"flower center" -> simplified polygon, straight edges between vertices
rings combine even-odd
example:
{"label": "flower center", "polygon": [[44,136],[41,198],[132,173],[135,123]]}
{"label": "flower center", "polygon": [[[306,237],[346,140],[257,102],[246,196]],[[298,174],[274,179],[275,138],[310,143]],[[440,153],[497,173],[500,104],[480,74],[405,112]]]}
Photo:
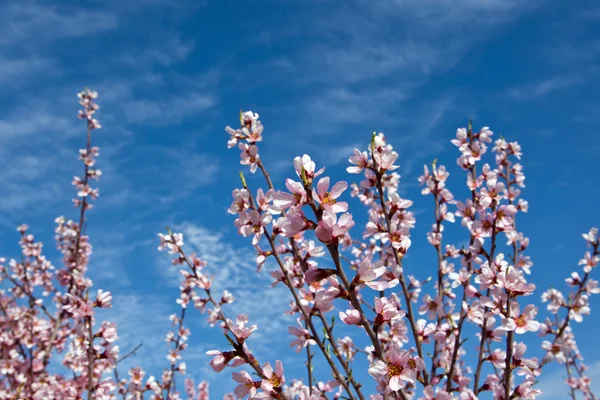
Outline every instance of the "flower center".
{"label": "flower center", "polygon": [[388,374],[391,376],[398,376],[402,372],[403,368],[399,366],[389,363],[388,364]]}
{"label": "flower center", "polygon": [[252,381],[254,382],[249,382],[245,383],[245,386],[249,389],[253,388],[253,387],[258,389],[259,388],[261,387],[262,383],[262,381]]}
{"label": "flower center", "polygon": [[525,317],[524,315],[520,315],[515,321],[517,327],[525,327],[527,324],[527,320],[526,322]]}
{"label": "flower center", "polygon": [[551,351],[553,354],[557,354],[561,352],[561,350],[559,346],[555,345],[553,346],[552,347]]}
{"label": "flower center", "polygon": [[324,205],[325,204],[331,205],[336,203],[336,201],[335,199],[330,197],[330,193],[328,191],[323,197],[322,201]]}
{"label": "flower center", "polygon": [[270,380],[274,387],[278,387],[281,386],[281,382],[282,384],[280,377],[276,376],[278,375],[273,375],[271,379]]}

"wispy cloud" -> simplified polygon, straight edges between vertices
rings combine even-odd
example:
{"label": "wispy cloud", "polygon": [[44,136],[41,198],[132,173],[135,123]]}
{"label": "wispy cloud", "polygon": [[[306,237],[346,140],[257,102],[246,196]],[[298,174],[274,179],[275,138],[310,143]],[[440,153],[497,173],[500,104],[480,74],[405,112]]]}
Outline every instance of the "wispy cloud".
{"label": "wispy cloud", "polygon": [[[254,255],[254,251],[248,243],[248,248],[238,248],[227,242],[223,233],[210,230],[187,222],[176,228],[184,234],[184,240],[197,254],[201,258],[209,263],[206,273],[214,276],[214,294],[218,297],[223,290],[229,290],[236,298],[236,302],[223,308],[229,318],[234,319],[241,313],[248,315],[251,324],[258,324],[259,330],[252,335],[251,341],[253,350],[267,357],[276,355],[278,350],[272,347],[272,336],[285,337],[289,325],[294,321],[282,314],[288,309],[288,302],[282,299],[291,299],[291,295],[280,285],[274,288],[269,287],[272,281],[268,270],[278,268],[274,265],[266,265],[261,273],[257,273]],[[174,275],[170,275],[174,284],[176,279]]]}
{"label": "wispy cloud", "polygon": [[[285,358],[289,339],[287,327],[295,322],[281,317],[288,306],[289,295],[284,287],[270,288],[269,264],[257,275],[252,245],[234,232],[225,210],[234,181],[220,179],[222,174],[237,180],[239,156],[235,149],[225,153],[225,125],[235,123],[239,106],[259,112],[266,127],[260,153],[280,189],[283,175],[293,177],[292,157],[307,153],[335,179],[361,180],[360,176],[340,176],[354,147],[366,150],[372,131],[382,131],[399,154],[401,191],[411,190],[422,165],[437,157],[447,164],[454,164],[455,152],[447,158],[439,153],[456,151],[447,143],[456,127],[465,125],[468,119],[491,121],[492,129],[511,130],[510,138],[521,142],[528,157],[528,190],[544,184],[553,175],[559,183],[581,179],[582,199],[593,199],[593,160],[598,148],[597,113],[594,78],[598,76],[599,47],[596,33],[588,29],[597,17],[556,3],[532,13],[544,1],[496,0],[393,0],[382,2],[351,0],[241,2],[237,8],[190,0],[102,0],[81,5],[45,0],[25,0],[0,6],[0,75],[2,111],[0,118],[0,156],[6,164],[1,173],[0,223],[11,228],[24,221],[47,233],[46,247],[52,242],[52,217],[71,211],[72,176],[81,172],[76,150],[84,143],[85,127],[75,117],[77,106],[74,92],[87,85],[101,93],[99,118],[104,126],[93,139],[101,149],[101,196],[88,221],[94,251],[89,269],[96,286],[117,292],[111,318],[118,320],[123,353],[144,340],[144,347],[130,365],[143,363],[160,372],[167,362],[164,335],[169,327],[168,315],[179,310],[177,303],[179,277],[164,256],[160,258],[160,271],[152,268],[156,263],[156,234],[167,221],[202,221],[203,226],[181,223],[188,247],[210,262],[206,272],[215,276],[215,295],[228,288],[238,301],[224,308],[231,319],[244,312],[260,327],[248,342],[262,361]],[[215,379],[214,393],[231,386],[229,374],[209,374],[205,350],[228,347],[218,328],[207,328],[204,315],[190,312],[191,346],[183,355],[190,369]],[[552,140],[567,129],[577,131],[573,158],[564,157],[563,140]],[[542,201],[533,194],[530,202],[553,209],[565,202],[560,191]],[[590,213],[591,205],[573,208],[571,221]],[[561,388],[550,386],[550,393],[567,393],[560,375],[550,376],[550,384],[561,380]],[[523,68],[507,71],[503,65],[517,56]],[[543,99],[550,99],[542,111],[534,109]],[[544,152],[528,151],[544,141]],[[560,255],[574,247],[566,241]],[[548,279],[558,279],[549,268]],[[563,99],[577,92],[576,99]],[[516,99],[533,100],[514,104]]]}
{"label": "wispy cloud", "polygon": [[168,349],[165,336],[170,326],[170,322],[168,318],[174,311],[169,309],[169,304],[175,305],[174,301],[166,304],[162,297],[148,294],[113,294],[113,308],[99,314],[99,318],[115,322],[117,326],[117,330],[119,337],[118,344],[122,355],[134,349],[137,345],[142,344],[142,348],[138,351],[136,356],[132,358],[118,368],[126,370],[136,365],[143,365],[145,369],[169,366],[166,357]]}
{"label": "wispy cloud", "polygon": [[[0,44],[9,47],[28,44],[29,45],[52,40],[59,38],[67,38],[80,37],[96,33],[109,31],[117,28],[119,23],[117,15],[107,10],[95,10],[91,8],[79,8],[38,3],[33,1],[22,1],[11,3],[6,3],[3,7],[3,11],[0,15]],[[36,43],[29,42],[35,39]]]}
{"label": "wispy cloud", "polygon": [[[213,156],[201,152],[194,146],[190,146],[177,150],[172,147],[150,146],[139,146],[122,150],[128,154],[112,160],[113,165],[112,178],[103,180],[111,186],[106,187],[108,206],[119,207],[128,204],[143,204],[146,208],[137,210],[135,215],[147,215],[152,210],[157,211],[157,207],[187,198],[193,194],[198,199],[204,199],[203,190],[215,182],[220,168],[219,159]],[[140,183],[143,182],[143,190],[138,190]],[[208,207],[213,205],[208,201]]]}
{"label": "wispy cloud", "polygon": [[[401,152],[401,161],[408,171],[418,158],[431,156],[441,149],[436,143],[440,136],[436,129],[444,122],[449,110],[456,108],[448,101],[456,97],[437,91],[434,96],[420,93],[431,79],[457,66],[472,49],[498,35],[511,23],[541,3],[533,2],[526,5],[516,1],[461,1],[449,3],[441,1],[428,0],[420,2],[398,1],[372,3],[363,1],[330,1],[317,12],[309,7],[298,10],[284,26],[274,26],[266,30],[248,46],[263,46],[266,42],[275,49],[267,62],[297,90],[293,101],[283,103],[276,109],[267,107],[262,113],[282,113],[288,116],[287,125],[295,127],[289,134],[275,139],[278,156],[283,156],[281,149],[292,140],[296,153],[317,143],[324,154],[339,154],[348,147],[347,140],[363,134],[366,142],[372,131],[383,131]],[[258,70],[259,64],[248,63],[247,72],[254,80],[267,81],[272,77]],[[297,50],[279,54],[277,44],[284,41]]]}
{"label": "wispy cloud", "polygon": [[417,79],[422,81],[428,75],[448,69],[458,63],[471,44],[488,40],[497,30],[490,29],[512,21],[536,6],[538,2],[529,3],[525,6],[521,1],[475,1],[467,0],[450,3],[434,0],[416,2],[404,1],[376,2],[354,1],[342,3],[332,2],[337,7],[326,8],[317,16],[309,10],[295,14],[297,22],[268,35],[270,41],[278,41],[278,35],[291,40],[301,40],[305,45],[293,60],[301,68],[295,72],[304,71],[304,78],[324,83],[359,83],[390,75],[395,77],[394,84],[404,80],[407,85],[415,84]]}
{"label": "wispy cloud", "polygon": [[[542,390],[542,394],[539,398],[543,400],[556,400],[568,398],[570,395],[569,386],[565,383],[566,377],[566,372],[563,365],[557,366],[557,368],[551,373],[544,375],[537,386],[538,389]],[[591,389],[592,393],[600,393],[600,361],[595,361],[589,365],[589,369],[585,374],[592,380]]]}
{"label": "wispy cloud", "polygon": [[149,45],[142,48],[133,48],[122,52],[115,57],[116,61],[138,69],[142,65],[157,64],[163,67],[168,67],[186,59],[194,50],[194,41],[189,39],[184,40],[178,34],[172,34],[152,41]]}
{"label": "wispy cloud", "polygon": [[557,76],[535,83],[530,83],[509,89],[507,92],[508,97],[514,100],[529,100],[536,99],[541,100],[553,93],[570,88],[584,82],[584,76],[567,75],[565,76]]}
{"label": "wispy cloud", "polygon": [[20,57],[0,57],[0,71],[3,71],[0,75],[0,84],[6,87],[9,87],[22,84],[29,77],[34,74],[42,73],[48,73],[49,70],[51,74],[57,75],[59,73],[56,70],[57,62],[51,58],[38,56],[22,56]]}
{"label": "wispy cloud", "polygon": [[132,99],[123,101],[123,105],[127,111],[125,115],[129,123],[141,123],[159,126],[163,126],[180,124],[184,118],[192,115],[196,115],[214,106],[216,102],[212,96],[200,93],[174,95],[164,99]]}
{"label": "wispy cloud", "polygon": [[4,161],[4,167],[0,176],[0,184],[5,190],[0,202],[0,209],[11,215],[15,212],[26,210],[31,217],[63,196],[65,186],[69,187],[75,165],[76,154],[74,150],[69,151],[65,145],[77,130],[77,119],[57,115],[49,111],[44,104],[29,101],[28,106],[8,114],[5,119],[0,119],[0,156]]}

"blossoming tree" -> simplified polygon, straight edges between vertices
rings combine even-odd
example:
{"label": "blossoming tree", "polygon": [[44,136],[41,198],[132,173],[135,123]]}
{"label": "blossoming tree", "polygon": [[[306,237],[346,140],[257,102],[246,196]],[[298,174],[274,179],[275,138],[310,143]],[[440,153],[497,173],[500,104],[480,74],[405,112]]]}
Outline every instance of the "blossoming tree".
{"label": "blossoming tree", "polygon": [[[286,378],[281,360],[259,360],[252,354],[252,334],[259,328],[244,315],[230,316],[226,306],[234,301],[232,293],[215,294],[202,255],[187,254],[183,234],[169,231],[160,235],[159,249],[168,251],[182,276],[178,313],[172,315],[166,366],[161,377],[147,376],[141,366],[129,370],[128,379],[119,376],[119,363],[136,350],[120,356],[115,323],[97,320],[96,309],[112,307],[110,291],[94,290],[87,274],[92,248],[84,227],[99,190],[91,186],[102,174],[95,164],[100,150],[92,145],[92,133],[101,127],[95,118],[97,93],[87,89],[78,95],[82,109],[78,116],[87,122],[86,148],[79,150],[84,175],[75,178],[77,219],[56,218],[56,243],[63,255],[62,266],[57,268],[42,254],[43,246],[20,225],[21,259],[0,260],[0,399],[155,399],[208,399],[208,383],[193,384],[182,359],[189,334],[185,318],[194,318],[193,309],[206,314],[210,325],[218,324],[224,335],[222,348],[209,351],[210,365],[216,373],[232,368],[232,393],[225,398],[322,399],[326,398],[371,399],[534,399],[542,393],[535,384],[549,362],[564,364],[571,398],[595,399],[571,326],[590,314],[589,297],[600,292],[591,274],[600,261],[598,230],[593,228],[583,236],[588,248],[579,264],[583,267],[566,278],[567,294],[553,287],[541,293],[544,310],[539,311],[535,285],[527,280],[533,264],[526,252],[530,240],[517,228],[517,216],[528,211],[528,202],[519,196],[524,183],[520,145],[502,138],[492,141],[493,133],[487,126],[476,132],[472,127],[458,129],[452,143],[458,150],[458,166],[467,177],[464,197],[455,196],[446,185],[450,172],[442,165],[425,166],[421,178],[422,194],[433,199],[432,227],[427,236],[438,264],[416,276],[406,274],[403,260],[411,246],[411,232],[416,220],[410,209],[414,202],[399,196],[398,155],[382,133],[374,133],[363,151],[355,148],[347,172],[365,177],[360,183],[332,182],[307,154],[292,160],[297,177],[285,179],[285,188],[276,189],[258,151],[264,129],[257,113],[241,112],[239,128],[227,127],[230,148],[239,147],[242,165],[264,177],[264,187],[250,188],[242,174],[229,211],[240,234],[249,238],[255,250],[258,273],[267,261],[278,268],[270,273],[275,285],[284,285],[289,290],[289,314],[294,315],[297,323],[289,327],[289,342],[307,368],[305,377]],[[360,234],[344,198],[347,191],[365,206],[369,221]],[[365,357],[377,393],[367,393],[354,368],[356,357]],[[465,232],[462,247],[444,237],[445,226],[459,223]],[[542,336],[541,348],[527,348],[524,336]],[[354,336],[339,337],[339,322],[348,326]],[[316,363],[330,371],[332,379],[317,375]],[[466,339],[476,337],[476,346],[465,346]],[[359,339],[368,341],[366,348],[355,344]],[[483,160],[491,152],[491,162]]]}

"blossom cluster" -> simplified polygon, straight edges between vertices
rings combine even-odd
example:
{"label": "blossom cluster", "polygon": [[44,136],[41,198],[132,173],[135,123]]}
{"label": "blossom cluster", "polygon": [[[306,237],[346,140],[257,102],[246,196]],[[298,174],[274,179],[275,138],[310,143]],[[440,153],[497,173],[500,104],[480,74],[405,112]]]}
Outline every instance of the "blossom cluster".
{"label": "blossom cluster", "polygon": [[[476,399],[487,391],[496,399],[535,398],[542,392],[535,387],[544,365],[552,358],[567,363],[571,392],[580,391],[587,398],[593,398],[569,323],[589,314],[588,297],[597,292],[597,282],[588,277],[598,262],[597,246],[579,263],[585,266],[583,278],[575,272],[566,282],[574,289],[567,299],[554,288],[543,294],[543,301],[549,301],[548,311],[555,313],[564,308],[566,319],[540,322],[536,303],[529,299],[537,287],[527,279],[533,264],[526,252],[530,240],[516,227],[517,214],[528,212],[528,202],[520,196],[525,181],[520,144],[500,138],[492,141],[493,133],[487,126],[476,132],[471,127],[458,129],[453,143],[458,150],[457,164],[466,174],[467,199],[457,199],[447,186],[450,173],[444,165],[426,165],[419,181],[423,187],[422,194],[434,199],[434,221],[426,238],[437,253],[437,274],[424,280],[405,274],[404,259],[412,244],[411,231],[416,222],[411,201],[399,195],[398,155],[382,133],[374,133],[366,151],[355,149],[349,160],[348,174],[364,174],[361,183],[332,182],[307,154],[296,157],[293,163],[297,178],[285,180],[286,190],[276,190],[259,154],[258,143],[265,129],[254,112],[241,112],[241,129],[225,128],[242,151],[241,165],[249,165],[251,174],[261,170],[268,188],[257,188],[254,196],[242,175],[242,187],[234,190],[229,212],[237,216],[234,224],[242,236],[251,238],[257,253],[258,272],[271,259],[277,268],[271,272],[275,285],[284,284],[292,296],[289,313],[296,316],[298,325],[288,328],[294,339],[290,344],[299,351],[307,347],[307,363],[312,360],[311,348],[319,351],[332,370],[339,395],[361,399],[364,395],[351,370],[351,362],[358,352],[365,353],[371,365],[368,372],[375,378],[379,395],[388,398],[409,398],[420,393],[426,398],[447,398]],[[338,319],[347,325],[356,325],[371,343],[364,350],[355,346],[351,338],[335,339],[327,314],[341,301]],[[356,224],[342,195],[350,187],[350,194],[368,208],[368,219],[360,240],[351,237],[349,231]],[[444,230],[458,220],[468,236],[468,245],[459,248],[451,242],[444,243]],[[531,334],[552,335],[552,340],[544,340],[541,347],[548,353],[541,359],[531,354],[520,335]],[[325,382],[314,381],[309,372],[309,381],[291,386],[297,388],[291,395],[324,395]],[[466,365],[467,349],[464,345],[468,331],[479,337],[474,366]],[[592,247],[598,231],[593,230],[585,236]],[[483,159],[489,152],[494,156],[492,165]],[[420,294],[429,284],[433,292]],[[252,158],[250,165],[247,151],[250,147]]]}
{"label": "blossom cluster", "polygon": [[[176,312],[171,315],[162,376],[149,375],[150,366],[130,368],[126,379],[119,376],[119,364],[126,358],[135,356],[136,348],[121,356],[116,323],[101,319],[100,309],[113,307],[113,294],[95,288],[88,274],[92,247],[86,231],[89,211],[100,192],[90,183],[103,175],[96,165],[99,149],[92,145],[92,133],[102,126],[95,117],[97,93],[87,89],[78,95],[87,129],[86,147],[79,152],[84,174],[73,179],[78,219],[56,218],[55,235],[63,266],[55,268],[25,224],[19,226],[21,259],[0,260],[0,399],[95,399],[208,400],[210,391],[206,380],[196,384],[188,371],[197,367],[185,361],[191,333],[189,319],[205,313],[207,325],[219,327],[223,340],[220,347],[206,352],[213,372],[231,371],[231,391],[224,399],[370,399],[535,399],[542,394],[537,384],[548,362],[564,364],[571,398],[595,399],[575,337],[574,325],[590,315],[590,296],[600,293],[600,286],[592,276],[600,261],[600,242],[596,227],[582,236],[588,248],[579,263],[582,268],[566,277],[567,293],[553,287],[542,292],[540,310],[535,284],[529,281],[534,263],[527,254],[530,240],[516,225],[522,213],[528,212],[528,202],[520,196],[525,184],[521,145],[496,137],[487,126],[475,132],[471,124],[458,130],[451,142],[458,151],[456,168],[464,173],[464,196],[450,190],[450,170],[436,161],[425,166],[419,180],[422,195],[433,200],[433,214],[422,217],[432,225],[425,237],[435,255],[434,269],[415,268],[407,257],[413,244],[416,219],[412,201],[401,196],[398,154],[383,133],[373,133],[365,149],[353,149],[346,172],[361,177],[359,182],[334,181],[307,153],[293,158],[294,175],[277,189],[258,151],[265,127],[253,111],[239,112],[240,128],[227,127],[228,147],[240,149],[240,164],[264,177],[264,187],[251,188],[242,173],[228,210],[240,235],[249,239],[256,255],[257,273],[268,273],[274,286],[285,286],[290,297],[280,299],[295,322],[289,328],[289,345],[306,366],[306,377],[286,377],[282,360],[259,360],[251,348],[259,328],[247,315],[234,313],[234,294],[226,290],[217,293],[208,263],[199,255],[187,251],[183,234],[169,230],[159,235],[158,250],[168,253],[181,278]],[[364,227],[358,228],[359,214],[351,214],[351,204],[362,204],[366,209]],[[360,361],[369,364],[362,375],[357,369]],[[532,346],[536,337],[541,337],[538,350]],[[330,374],[316,376],[325,368]]]}

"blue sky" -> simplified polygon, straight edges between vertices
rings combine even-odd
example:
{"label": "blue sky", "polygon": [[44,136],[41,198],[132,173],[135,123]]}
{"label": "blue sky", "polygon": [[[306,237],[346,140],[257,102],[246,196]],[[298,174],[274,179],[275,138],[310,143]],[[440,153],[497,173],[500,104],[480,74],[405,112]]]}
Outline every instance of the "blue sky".
{"label": "blue sky", "polygon": [[[91,270],[97,286],[116,292],[114,317],[120,325],[123,351],[144,341],[137,360],[159,372],[166,365],[164,337],[168,328],[167,316],[176,311],[177,281],[167,259],[156,252],[157,236],[167,224],[184,230],[203,258],[208,259],[221,288],[229,288],[239,300],[233,310],[247,311],[261,327],[254,343],[261,360],[292,360],[286,333],[289,322],[278,317],[288,304],[277,300],[282,292],[261,290],[269,285],[268,274],[255,275],[251,244],[238,237],[227,209],[241,169],[238,150],[227,150],[224,126],[237,124],[239,109],[258,111],[266,128],[260,153],[279,187],[292,172],[291,158],[308,152],[335,179],[355,179],[344,172],[352,147],[364,148],[373,130],[383,131],[399,153],[402,194],[416,202],[417,218],[408,270],[425,278],[424,262],[434,266],[434,254],[424,237],[432,221],[428,199],[421,197],[417,181],[423,165],[435,159],[449,167],[457,189],[465,180],[455,166],[456,150],[449,142],[457,129],[473,118],[475,127],[490,126],[494,132],[522,144],[527,187],[522,194],[530,203],[530,213],[518,219],[522,230],[532,239],[529,254],[535,263],[532,279],[540,288],[561,284],[585,251],[580,234],[600,223],[597,155],[600,150],[600,7],[592,2],[472,0],[444,1],[269,1],[105,0],[99,1],[6,1],[0,7],[0,188],[1,255],[17,256],[17,225],[26,221],[53,256],[53,219],[58,215],[76,216],[70,205],[72,176],[80,171],[76,150],[84,145],[83,126],[76,118],[76,92],[87,86],[100,92],[98,117],[104,127],[94,137],[101,150],[101,197],[88,217],[94,252]],[[217,330],[208,329],[201,314],[190,318],[193,344],[187,355],[188,368],[213,383],[212,394],[223,394],[230,377],[207,372],[205,350],[225,347]],[[595,312],[575,331],[593,374],[600,382],[600,353],[590,332],[600,327]],[[290,376],[304,377],[303,368],[286,363]],[[551,388],[553,375],[544,384],[562,398],[564,391]],[[357,236],[362,230],[361,223],[352,232]],[[250,186],[263,182],[249,179]]]}

